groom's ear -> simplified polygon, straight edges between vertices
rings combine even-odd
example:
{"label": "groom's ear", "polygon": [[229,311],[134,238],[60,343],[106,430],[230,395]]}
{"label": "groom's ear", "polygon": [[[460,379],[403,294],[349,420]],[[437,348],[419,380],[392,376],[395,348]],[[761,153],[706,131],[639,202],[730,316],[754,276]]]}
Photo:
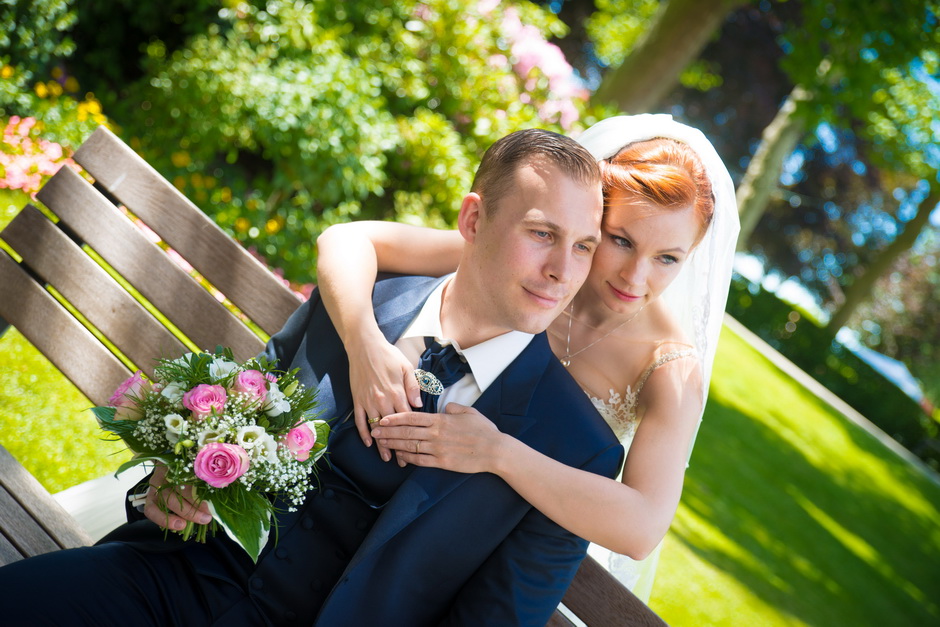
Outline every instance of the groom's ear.
{"label": "groom's ear", "polygon": [[467,242],[474,242],[479,231],[481,222],[484,218],[483,214],[484,210],[482,198],[478,193],[472,192],[464,196],[458,216],[458,230]]}

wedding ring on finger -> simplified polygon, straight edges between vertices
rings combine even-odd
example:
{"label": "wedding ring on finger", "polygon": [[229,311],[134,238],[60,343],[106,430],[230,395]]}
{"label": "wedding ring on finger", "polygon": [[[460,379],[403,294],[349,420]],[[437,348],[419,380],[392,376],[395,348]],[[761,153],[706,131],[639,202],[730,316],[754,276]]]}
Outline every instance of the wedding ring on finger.
{"label": "wedding ring on finger", "polygon": [[419,440],[415,440],[415,449],[414,453],[416,454],[420,454],[419,447],[420,442]]}
{"label": "wedding ring on finger", "polygon": [[377,423],[381,420],[382,416],[378,416],[376,417],[368,418],[367,420],[370,425],[373,425]]}

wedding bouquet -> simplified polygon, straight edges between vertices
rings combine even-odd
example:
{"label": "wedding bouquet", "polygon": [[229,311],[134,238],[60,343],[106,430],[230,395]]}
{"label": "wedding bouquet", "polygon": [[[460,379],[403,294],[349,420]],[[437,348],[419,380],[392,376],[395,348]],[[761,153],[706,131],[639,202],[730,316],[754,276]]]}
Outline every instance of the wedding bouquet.
{"label": "wedding bouquet", "polygon": [[207,525],[190,524],[181,532],[184,537],[205,541],[207,531],[215,532],[217,524],[256,561],[267,541],[274,506],[270,497],[277,496],[286,501],[290,512],[303,502],[316,461],[325,451],[329,427],[325,421],[312,419],[316,392],[300,384],[295,371],[276,371],[264,357],[237,364],[229,349],[217,348],[215,352],[189,353],[177,359],[160,359],[150,382],[139,371],[120,385],[106,407],[92,408],[102,428],[124,441],[134,456],[117,470],[118,474],[138,464],[158,462],[167,466],[165,489],[192,485],[195,500],[207,502],[213,521]]}

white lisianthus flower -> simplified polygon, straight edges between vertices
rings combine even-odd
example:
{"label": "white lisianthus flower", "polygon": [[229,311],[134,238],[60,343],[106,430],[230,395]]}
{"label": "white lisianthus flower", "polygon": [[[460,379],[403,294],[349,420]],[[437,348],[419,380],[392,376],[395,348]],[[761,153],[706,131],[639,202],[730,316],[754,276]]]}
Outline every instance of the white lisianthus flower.
{"label": "white lisianthus flower", "polygon": [[266,402],[263,408],[267,415],[273,417],[281,414],[290,411],[290,404],[285,395],[281,392],[276,383],[271,382],[269,386]]}
{"label": "white lisianthus flower", "polygon": [[254,456],[272,463],[279,462],[277,453],[278,449],[278,444],[272,436],[266,433],[264,438],[257,440],[255,446],[250,452]]}
{"label": "white lisianthus flower", "polygon": [[184,418],[181,415],[173,413],[175,414],[169,414],[164,417],[164,423],[166,427],[166,437],[171,444],[175,444],[179,439],[182,427],[184,426],[185,422]]}
{"label": "white lisianthus flower", "polygon": [[268,435],[263,427],[255,425],[240,427],[237,431],[236,440],[239,445],[249,451],[262,441]]}
{"label": "white lisianthus flower", "polygon": [[239,367],[237,363],[231,361],[223,358],[215,358],[209,367],[210,376],[216,384],[220,380],[224,379],[237,371]]}
{"label": "white lisianthus flower", "polygon": [[207,429],[200,432],[197,437],[197,443],[199,448],[202,448],[205,444],[213,442],[220,442],[224,441],[225,434],[215,430]]}
{"label": "white lisianthus flower", "polygon": [[169,382],[162,390],[160,394],[170,402],[175,405],[179,405],[181,402],[186,391],[180,382]]}

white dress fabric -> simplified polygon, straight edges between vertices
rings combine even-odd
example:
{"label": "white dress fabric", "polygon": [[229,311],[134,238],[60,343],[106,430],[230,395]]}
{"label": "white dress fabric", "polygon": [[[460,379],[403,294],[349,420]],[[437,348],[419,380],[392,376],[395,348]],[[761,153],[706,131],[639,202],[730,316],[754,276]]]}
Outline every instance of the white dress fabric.
{"label": "white dress fabric", "polygon": [[[702,370],[702,407],[706,398],[729,289],[735,247],[740,226],[733,183],[727,170],[714,148],[701,131],[675,121],[666,114],[644,114],[631,116],[616,116],[597,123],[575,138],[599,160],[610,159],[631,143],[657,138],[671,139],[684,143],[694,150],[701,160],[712,185],[716,209],[708,230],[675,279],[660,297],[680,326],[692,348],[681,356],[696,355]],[[628,451],[637,426],[635,402],[645,380],[668,354],[656,360],[633,389],[612,392],[608,400],[591,399]],[[647,559],[638,562],[592,544],[588,552],[603,564],[641,599],[648,600],[660,551],[658,546]]]}
{"label": "white dress fabric", "polygon": [[[591,402],[617,436],[628,455],[639,421],[637,409],[639,396],[649,376],[659,367],[674,360],[696,356],[696,351],[692,349],[670,351],[662,355],[647,367],[634,386],[628,386],[622,393],[610,388],[607,400],[588,395]],[[661,542],[644,560],[634,560],[624,555],[616,553],[595,544],[590,545],[589,552],[592,556],[638,597],[645,602],[649,600],[654,580],[661,547]]]}

